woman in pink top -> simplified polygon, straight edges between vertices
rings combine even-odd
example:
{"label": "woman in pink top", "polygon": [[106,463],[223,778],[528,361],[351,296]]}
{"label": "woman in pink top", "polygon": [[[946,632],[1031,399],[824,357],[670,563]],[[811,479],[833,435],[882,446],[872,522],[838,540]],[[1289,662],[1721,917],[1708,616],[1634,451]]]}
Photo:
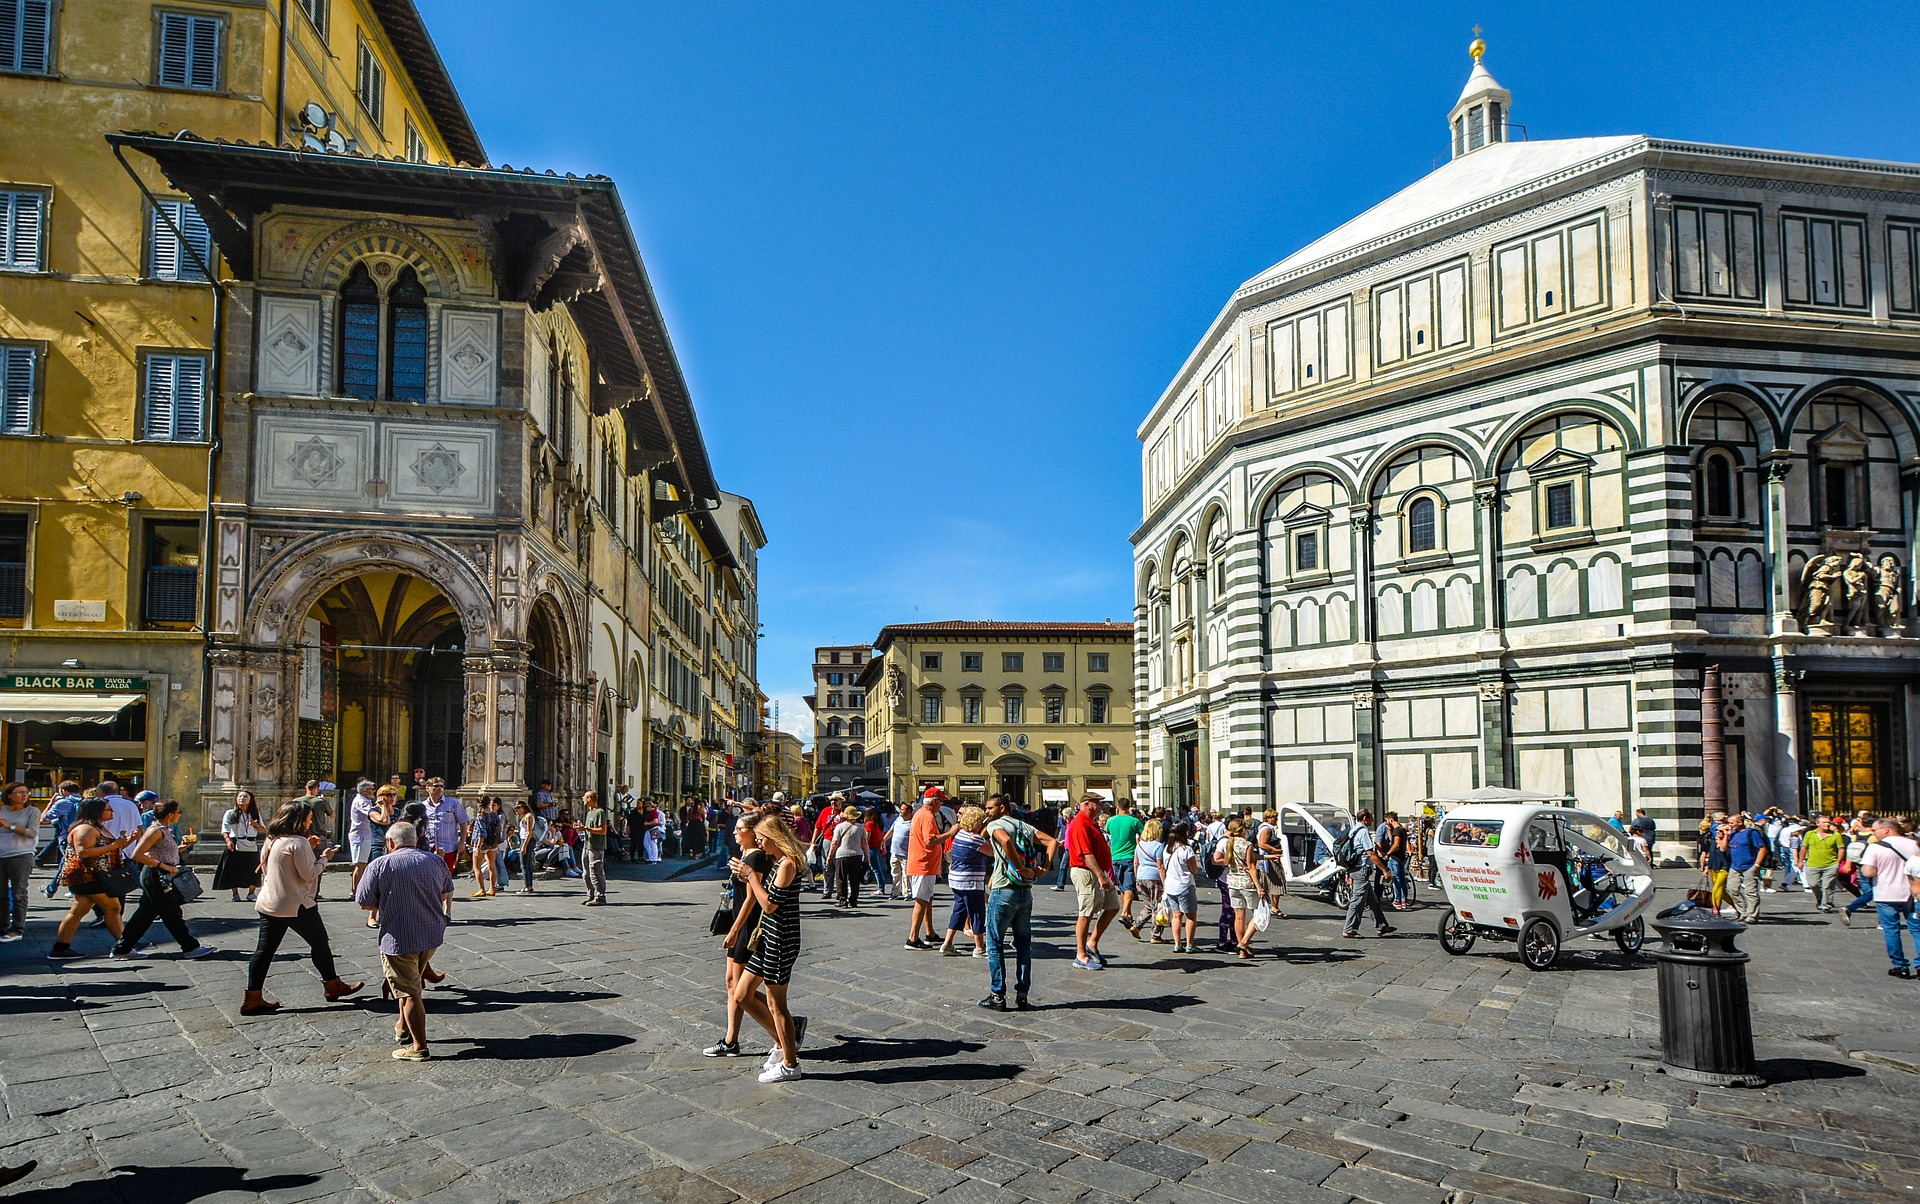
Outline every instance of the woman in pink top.
{"label": "woman in pink top", "polygon": [[261,855],[261,884],[255,909],[261,916],[257,946],[250,961],[246,989],[240,1012],[245,1016],[275,1012],[281,1005],[264,998],[263,987],[272,959],[289,928],[308,943],[315,968],[324,980],[324,998],[330,1003],[358,992],[365,983],[345,983],[338,977],[326,929],[317,906],[318,888],[327,863],[338,850],[337,846],[320,849],[320,838],[311,834],[315,812],[308,802],[292,802],[284,805],[267,828],[267,843]]}

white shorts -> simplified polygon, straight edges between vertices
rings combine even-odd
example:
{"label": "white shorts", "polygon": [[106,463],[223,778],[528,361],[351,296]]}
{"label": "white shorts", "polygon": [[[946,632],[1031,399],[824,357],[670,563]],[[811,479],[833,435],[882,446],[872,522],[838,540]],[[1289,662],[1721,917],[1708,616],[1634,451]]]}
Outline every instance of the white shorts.
{"label": "white shorts", "polygon": [[350,838],[349,842],[350,850],[350,859],[352,864],[366,864],[370,862],[377,843],[374,837],[370,835],[364,838]]}
{"label": "white shorts", "polygon": [[917,875],[908,877],[909,896],[915,901],[930,902],[934,897],[937,875]]}

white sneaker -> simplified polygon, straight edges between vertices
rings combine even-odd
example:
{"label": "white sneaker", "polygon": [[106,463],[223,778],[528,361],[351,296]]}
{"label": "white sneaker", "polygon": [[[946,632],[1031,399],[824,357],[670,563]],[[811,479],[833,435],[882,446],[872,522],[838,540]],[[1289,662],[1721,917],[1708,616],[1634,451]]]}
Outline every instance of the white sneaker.
{"label": "white sneaker", "polygon": [[777,1083],[797,1080],[803,1077],[803,1070],[797,1065],[790,1067],[786,1066],[783,1061],[775,1060],[757,1076],[760,1083]]}

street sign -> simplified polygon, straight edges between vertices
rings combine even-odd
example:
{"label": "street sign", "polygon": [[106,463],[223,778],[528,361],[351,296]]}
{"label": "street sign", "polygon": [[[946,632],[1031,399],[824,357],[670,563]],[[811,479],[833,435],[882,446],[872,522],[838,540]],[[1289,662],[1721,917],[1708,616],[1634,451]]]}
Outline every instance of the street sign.
{"label": "street sign", "polygon": [[148,692],[148,681],[145,677],[122,676],[58,674],[0,674],[0,690],[142,693]]}

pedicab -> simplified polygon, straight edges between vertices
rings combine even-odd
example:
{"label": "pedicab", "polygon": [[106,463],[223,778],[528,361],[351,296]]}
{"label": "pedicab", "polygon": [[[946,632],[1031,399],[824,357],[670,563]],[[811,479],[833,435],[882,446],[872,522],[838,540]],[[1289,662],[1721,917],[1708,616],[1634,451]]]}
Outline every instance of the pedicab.
{"label": "pedicab", "polygon": [[1342,808],[1328,804],[1288,802],[1276,805],[1277,823],[1287,854],[1283,868],[1288,894],[1318,895],[1342,909],[1347,905],[1349,894],[1347,876],[1333,855],[1341,840],[1356,822],[1352,815]]}
{"label": "pedicab", "polygon": [[1624,836],[1595,814],[1564,806],[1535,803],[1469,803],[1453,806],[1439,819],[1435,848],[1449,909],[1438,926],[1441,946],[1449,955],[1465,955],[1479,938],[1517,942],[1522,962],[1535,972],[1551,968],[1567,941],[1610,934],[1623,953],[1638,953],[1646,937],[1645,917],[1654,903],[1653,867]]}

